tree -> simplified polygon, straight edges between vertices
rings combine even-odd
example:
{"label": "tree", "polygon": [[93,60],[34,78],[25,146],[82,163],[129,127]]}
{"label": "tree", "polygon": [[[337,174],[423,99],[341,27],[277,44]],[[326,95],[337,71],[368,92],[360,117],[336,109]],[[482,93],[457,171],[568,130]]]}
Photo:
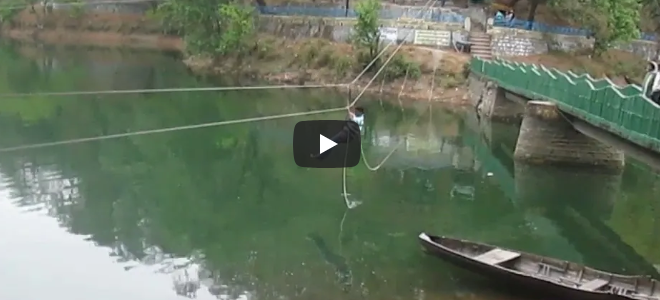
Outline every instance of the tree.
{"label": "tree", "polygon": [[[660,1],[654,0],[642,0],[642,14],[643,12],[642,20],[649,20],[646,22],[641,22],[641,29],[648,32],[653,32],[656,37],[656,41],[660,36]],[[656,60],[660,55],[660,44],[656,44]]]}
{"label": "tree", "polygon": [[537,9],[539,5],[547,2],[547,0],[528,0],[530,6],[528,15],[527,20],[531,27],[532,22],[534,22]]}
{"label": "tree", "polygon": [[615,43],[629,41],[639,37],[640,5],[639,0],[552,0],[550,3],[551,7],[561,14],[578,24],[583,24],[591,33],[591,37],[595,38],[593,50],[593,55],[598,57]]}
{"label": "tree", "polygon": [[243,7],[235,5],[224,4],[219,7],[218,12],[223,22],[223,26],[225,29],[220,36],[220,42],[216,51],[220,54],[226,55],[232,52],[245,50],[244,49],[246,39],[254,33],[254,23],[253,10],[247,7]]}
{"label": "tree", "polygon": [[[379,19],[381,4],[379,0],[366,0],[358,3],[356,8],[357,22],[354,27],[354,31],[353,42],[359,47],[368,49],[367,55],[361,55],[360,61],[366,65],[370,63],[378,54],[380,40]],[[375,67],[377,63],[372,66]]]}
{"label": "tree", "polygon": [[254,22],[253,9],[227,0],[199,0],[192,3],[186,0],[168,0],[157,7],[156,15],[161,18],[167,27],[176,29],[178,33],[183,35],[188,51],[194,54],[225,55],[243,50],[249,36],[254,33]]}

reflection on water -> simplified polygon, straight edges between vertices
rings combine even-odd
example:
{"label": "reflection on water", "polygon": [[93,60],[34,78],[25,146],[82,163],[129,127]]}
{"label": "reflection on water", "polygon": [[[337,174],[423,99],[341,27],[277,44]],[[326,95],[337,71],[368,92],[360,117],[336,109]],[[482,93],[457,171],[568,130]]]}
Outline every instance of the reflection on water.
{"label": "reflection on water", "polygon": [[[0,169],[5,181],[0,200],[1,262],[7,272],[0,273],[0,279],[7,287],[0,290],[2,299],[95,298],[175,299],[183,297],[203,299],[515,299],[464,273],[420,252],[416,239],[420,231],[466,238],[570,259],[616,270],[641,270],[660,263],[660,257],[652,249],[658,238],[659,225],[655,214],[656,176],[643,169],[629,167],[616,181],[596,176],[571,177],[582,183],[573,187],[560,180],[567,174],[518,168],[503,149],[510,149],[509,125],[484,134],[472,126],[468,117],[434,108],[402,110],[387,103],[365,103],[369,112],[365,142],[366,159],[378,163],[403,140],[402,145],[377,173],[360,166],[347,170],[347,188],[351,198],[363,204],[348,210],[342,196],[342,170],[300,169],[291,159],[291,132],[299,120],[344,118],[343,114],[287,119],[102,141],[1,154]],[[163,94],[59,98],[33,98],[21,103],[0,100],[0,148],[50,141],[323,108],[341,105],[346,100],[327,92],[255,91],[249,92]],[[113,81],[113,89],[128,86],[98,65],[107,65],[120,74],[138,74],[142,83],[132,82],[130,88],[205,85],[199,80],[182,74],[181,64],[166,57],[149,54],[154,63],[126,54],[100,57],[90,54],[70,60],[71,52],[36,52],[35,57],[58,57],[57,68],[51,68],[47,77],[36,67],[28,88],[21,81],[0,81],[0,93],[21,90],[74,90],[89,82]],[[5,79],[39,60],[16,56],[12,49],[0,48],[0,58],[8,67],[0,72]],[[608,198],[606,209],[591,202],[605,179],[620,191]],[[560,188],[583,191],[574,194]],[[557,198],[579,195],[565,201]]]}

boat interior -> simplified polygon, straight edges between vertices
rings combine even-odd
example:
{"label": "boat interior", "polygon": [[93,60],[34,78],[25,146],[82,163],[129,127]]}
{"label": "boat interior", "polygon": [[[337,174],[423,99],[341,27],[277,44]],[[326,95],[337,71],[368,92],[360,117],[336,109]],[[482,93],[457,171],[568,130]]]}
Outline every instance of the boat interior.
{"label": "boat interior", "polygon": [[587,291],[621,295],[633,299],[660,299],[660,283],[649,276],[629,276],[614,274],[589,268],[579,264],[526,253],[503,249],[488,245],[440,237],[432,237],[433,241],[462,255],[472,259],[489,265],[502,267],[529,276],[573,288]]}

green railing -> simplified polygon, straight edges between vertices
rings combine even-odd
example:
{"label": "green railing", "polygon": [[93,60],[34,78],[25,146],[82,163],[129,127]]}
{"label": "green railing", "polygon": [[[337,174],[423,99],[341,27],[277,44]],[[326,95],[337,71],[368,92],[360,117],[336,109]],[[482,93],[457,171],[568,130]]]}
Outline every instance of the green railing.
{"label": "green railing", "polygon": [[619,87],[607,79],[595,79],[587,75],[577,75],[571,72],[566,72],[535,65],[496,60],[484,60],[477,58],[472,58],[471,65],[471,71],[497,83],[500,87],[531,99],[552,101],[556,103],[561,110],[637,144],[660,153],[660,107],[642,95],[641,87],[631,85]]}

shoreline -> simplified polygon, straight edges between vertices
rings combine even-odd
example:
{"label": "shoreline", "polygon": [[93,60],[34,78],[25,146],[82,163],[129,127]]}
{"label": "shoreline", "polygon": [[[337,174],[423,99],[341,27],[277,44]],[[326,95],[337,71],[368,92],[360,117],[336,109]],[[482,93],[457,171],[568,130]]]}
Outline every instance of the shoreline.
{"label": "shoreline", "polygon": [[[164,35],[157,31],[160,26],[140,15],[101,13],[88,14],[79,19],[72,26],[70,16],[56,14],[38,15],[28,13],[24,11],[15,16],[9,27],[0,29],[0,37],[30,44],[46,44],[56,46],[90,46],[111,49],[134,49],[185,52],[185,44],[181,37]],[[227,63],[223,65],[214,64],[212,59],[208,59],[184,55],[183,63],[196,75],[215,75],[231,73],[241,77],[249,77],[273,83],[302,85],[309,84],[335,84],[339,82],[350,83],[357,75],[352,72],[339,76],[322,67],[316,68],[309,66],[294,65],[290,55],[295,59],[313,42],[315,47],[320,44],[328,50],[347,57],[348,44],[312,39],[290,40],[280,37],[264,36],[264,40],[274,44],[270,49],[275,53],[274,57],[268,59],[250,58],[238,68]],[[415,79],[398,79],[387,82],[375,79],[364,93],[371,95],[385,95],[389,98],[400,99],[402,103],[427,101],[456,108],[468,106],[466,87],[461,84],[447,88],[438,87],[443,79],[432,78],[428,65],[421,76]],[[445,52],[436,53],[431,49],[423,49],[412,46],[404,47],[406,55],[416,56],[422,65],[430,60],[441,60]],[[355,95],[359,94],[371,80],[371,74],[364,74],[351,88]],[[78,29],[81,24],[97,24],[92,30]],[[54,19],[50,28],[40,28],[47,18]],[[430,53],[415,53],[425,51]],[[294,63],[300,64],[300,59]],[[456,80],[452,77],[446,80]]]}

